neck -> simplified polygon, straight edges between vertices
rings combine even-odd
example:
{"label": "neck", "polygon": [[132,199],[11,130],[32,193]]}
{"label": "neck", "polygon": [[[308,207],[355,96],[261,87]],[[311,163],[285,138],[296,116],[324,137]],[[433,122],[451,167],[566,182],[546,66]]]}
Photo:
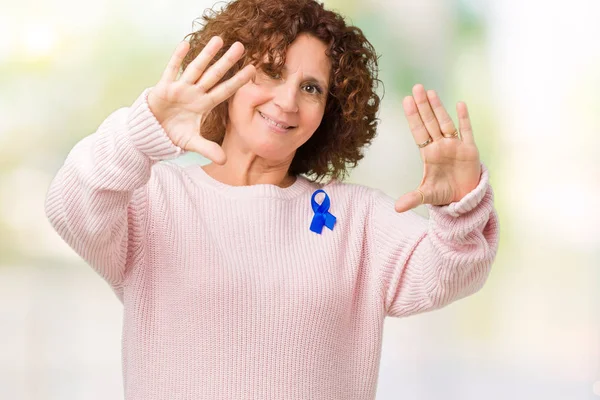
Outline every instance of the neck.
{"label": "neck", "polygon": [[222,165],[211,163],[202,167],[206,173],[215,179],[225,184],[233,186],[247,186],[259,184],[270,184],[285,188],[290,186],[296,181],[296,177],[288,173],[293,155],[287,160],[276,162],[269,161],[250,152],[245,152],[224,140],[222,147],[228,160]]}
{"label": "neck", "polygon": [[295,182],[297,178],[284,172],[275,171],[265,172],[254,172],[244,168],[236,167],[234,162],[228,160],[224,165],[220,165],[213,163],[208,164],[203,166],[204,171],[213,178],[225,184],[233,186],[247,186],[259,184],[270,184],[285,188],[290,186]]}

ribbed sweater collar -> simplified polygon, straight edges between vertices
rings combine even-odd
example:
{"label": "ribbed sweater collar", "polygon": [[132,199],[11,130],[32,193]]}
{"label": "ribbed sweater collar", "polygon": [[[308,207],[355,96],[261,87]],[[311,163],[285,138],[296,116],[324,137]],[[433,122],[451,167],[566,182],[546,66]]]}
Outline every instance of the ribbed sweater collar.
{"label": "ribbed sweater collar", "polygon": [[194,181],[201,185],[210,187],[220,192],[228,197],[251,198],[265,198],[292,199],[318,189],[321,186],[298,174],[296,181],[289,187],[283,188],[273,184],[260,184],[240,186],[229,185],[217,180],[206,173],[200,164],[187,166],[185,170]]}

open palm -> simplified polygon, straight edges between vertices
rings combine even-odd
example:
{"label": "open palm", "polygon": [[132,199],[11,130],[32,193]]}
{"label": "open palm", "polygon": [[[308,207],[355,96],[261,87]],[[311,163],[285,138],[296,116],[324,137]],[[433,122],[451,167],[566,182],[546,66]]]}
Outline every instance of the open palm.
{"label": "open palm", "polygon": [[417,189],[403,195],[396,201],[395,208],[397,212],[403,212],[415,208],[421,204],[446,205],[460,200],[477,186],[480,180],[481,168],[479,153],[474,141],[470,120],[466,104],[462,102],[457,103],[457,112],[459,120],[460,136],[448,137],[457,131],[454,124],[434,90],[425,91],[423,85],[418,84],[413,87],[413,96],[407,96],[403,102],[404,111],[416,144],[422,144],[429,140],[427,145],[419,149],[424,165],[424,169],[422,181]]}

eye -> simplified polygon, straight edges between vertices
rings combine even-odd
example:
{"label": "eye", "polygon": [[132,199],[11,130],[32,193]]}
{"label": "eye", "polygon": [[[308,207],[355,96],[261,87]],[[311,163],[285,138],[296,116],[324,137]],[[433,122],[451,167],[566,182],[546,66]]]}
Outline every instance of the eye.
{"label": "eye", "polygon": [[313,84],[308,84],[304,86],[304,89],[307,93],[312,94],[320,94],[322,93],[322,89],[317,85]]}

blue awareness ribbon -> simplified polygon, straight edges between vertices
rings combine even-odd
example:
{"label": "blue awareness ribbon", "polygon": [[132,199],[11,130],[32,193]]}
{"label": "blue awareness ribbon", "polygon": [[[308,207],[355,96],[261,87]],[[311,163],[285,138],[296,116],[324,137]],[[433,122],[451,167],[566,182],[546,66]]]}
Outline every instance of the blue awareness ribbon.
{"label": "blue awareness ribbon", "polygon": [[[315,214],[314,215],[310,226],[310,230],[316,233],[321,234],[323,226],[327,226],[332,231],[336,221],[336,217],[329,213],[330,203],[329,197],[325,191],[321,189],[314,191],[311,200],[312,208]],[[315,198],[318,193],[324,193],[325,197],[323,201],[320,205],[315,201]]]}

